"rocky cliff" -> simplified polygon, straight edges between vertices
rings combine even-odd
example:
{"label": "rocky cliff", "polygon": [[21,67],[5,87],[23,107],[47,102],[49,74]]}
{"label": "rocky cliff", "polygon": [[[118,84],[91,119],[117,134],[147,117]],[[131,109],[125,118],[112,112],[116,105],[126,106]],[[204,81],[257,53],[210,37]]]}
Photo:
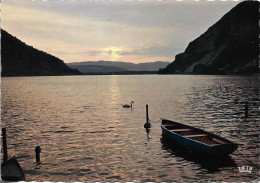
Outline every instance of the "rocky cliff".
{"label": "rocky cliff", "polygon": [[259,1],[245,1],[240,3],[223,16],[219,21],[209,28],[206,32],[190,43],[184,52],[175,56],[175,60],[164,69],[160,70],[159,73],[164,74],[250,74],[259,73]]}
{"label": "rocky cliff", "polygon": [[71,69],[61,60],[47,53],[38,50],[32,47],[27,45],[5,31],[1,29],[1,61],[2,69],[1,76],[33,76],[64,75],[68,75],[81,74],[78,70]]}

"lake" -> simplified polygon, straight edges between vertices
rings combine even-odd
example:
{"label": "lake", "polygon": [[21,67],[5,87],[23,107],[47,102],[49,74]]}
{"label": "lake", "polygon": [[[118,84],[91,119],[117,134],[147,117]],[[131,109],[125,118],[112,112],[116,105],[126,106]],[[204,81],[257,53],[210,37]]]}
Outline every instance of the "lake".
{"label": "lake", "polygon": [[[1,125],[7,129],[7,141],[9,157],[15,155],[23,168],[26,175],[26,181],[107,181],[111,182],[120,181],[149,181],[153,182],[172,181],[224,181],[228,182],[245,181],[253,181],[259,177],[259,169],[248,162],[259,163],[259,123],[260,119],[259,110],[259,79],[255,76],[225,76],[159,75],[110,75],[108,76],[66,76],[34,77],[10,77],[2,78],[1,86],[2,90]],[[240,144],[238,150],[244,157],[235,152],[224,160],[208,160],[174,146],[162,134],[158,121],[161,117],[197,127],[204,126],[206,130],[215,133],[220,131],[222,136]],[[145,105],[149,104],[149,117],[153,122],[149,133],[143,127],[146,120]],[[35,163],[35,154],[34,149],[38,144],[42,148],[41,164]],[[252,166],[252,173],[239,173],[238,168],[243,166]],[[249,111],[249,117],[244,119],[245,101],[248,101]],[[129,104],[134,101],[133,110],[124,108],[120,104]]]}

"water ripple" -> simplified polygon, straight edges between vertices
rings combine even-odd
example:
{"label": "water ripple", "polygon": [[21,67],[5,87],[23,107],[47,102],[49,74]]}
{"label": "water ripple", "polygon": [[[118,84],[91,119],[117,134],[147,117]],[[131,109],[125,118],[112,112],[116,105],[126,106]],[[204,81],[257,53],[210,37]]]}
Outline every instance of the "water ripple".
{"label": "water ripple", "polygon": [[[161,136],[161,130],[158,123],[154,123],[149,133],[144,130],[143,126],[145,122],[145,105],[149,103],[149,116],[151,120],[156,121],[163,117],[198,127],[204,126],[206,130],[213,132],[221,132],[222,136],[241,144],[238,151],[251,161],[258,163],[259,125],[259,79],[255,77],[223,76],[191,76],[171,75],[165,76],[151,75],[143,76],[75,76],[53,77],[22,77],[2,78],[2,126],[7,128],[8,154],[16,156],[24,169],[28,181],[88,181],[98,182],[105,181],[149,181],[153,182],[174,181],[206,181],[245,182],[255,180],[259,175],[256,167],[251,174],[239,174],[237,167],[249,164],[242,157],[234,153],[229,158],[222,161],[208,160],[179,148]],[[42,149],[40,166],[34,163],[34,150],[36,145],[40,145]],[[127,103],[134,100],[134,110],[121,108],[121,103]],[[249,118],[244,118],[245,101],[248,101]]]}

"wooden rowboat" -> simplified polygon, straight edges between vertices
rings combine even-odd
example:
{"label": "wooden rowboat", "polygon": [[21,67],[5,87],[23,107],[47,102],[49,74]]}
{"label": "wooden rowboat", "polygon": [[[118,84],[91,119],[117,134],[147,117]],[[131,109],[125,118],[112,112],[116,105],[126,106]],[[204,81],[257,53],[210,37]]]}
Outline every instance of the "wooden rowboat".
{"label": "wooden rowboat", "polygon": [[162,129],[162,133],[172,140],[185,147],[193,151],[200,152],[210,155],[217,156],[226,156],[230,154],[235,151],[238,147],[238,144],[235,143],[218,135],[205,131],[201,129],[180,123],[164,119],[160,119],[160,124]]}

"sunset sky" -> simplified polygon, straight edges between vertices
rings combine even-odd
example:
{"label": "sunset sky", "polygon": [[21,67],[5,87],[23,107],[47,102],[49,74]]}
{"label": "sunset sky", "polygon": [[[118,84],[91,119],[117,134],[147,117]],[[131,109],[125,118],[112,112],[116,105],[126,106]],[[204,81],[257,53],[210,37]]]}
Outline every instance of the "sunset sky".
{"label": "sunset sky", "polygon": [[188,0],[186,1],[154,0],[61,0],[2,0],[1,7],[1,27],[27,44],[58,57],[66,62],[93,61],[103,60],[118,61],[126,61],[136,63],[158,61],[173,61],[176,54],[183,52],[189,43],[203,33],[233,7],[239,3],[239,1],[199,1]]}

